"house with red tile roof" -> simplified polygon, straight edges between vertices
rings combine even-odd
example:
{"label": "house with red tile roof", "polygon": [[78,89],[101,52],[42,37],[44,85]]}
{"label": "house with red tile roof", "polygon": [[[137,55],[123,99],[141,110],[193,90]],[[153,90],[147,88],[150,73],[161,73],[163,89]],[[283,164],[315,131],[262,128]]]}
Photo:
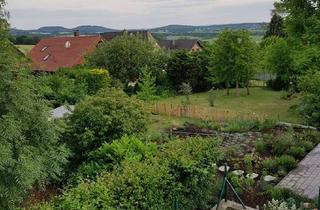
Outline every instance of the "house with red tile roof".
{"label": "house with red tile roof", "polygon": [[57,37],[45,38],[40,41],[30,52],[30,56],[33,62],[33,71],[38,72],[54,72],[61,68],[70,68],[84,63],[85,57],[86,54],[93,52],[99,43],[103,42],[103,38],[100,36],[80,36],[78,32],[72,37]]}

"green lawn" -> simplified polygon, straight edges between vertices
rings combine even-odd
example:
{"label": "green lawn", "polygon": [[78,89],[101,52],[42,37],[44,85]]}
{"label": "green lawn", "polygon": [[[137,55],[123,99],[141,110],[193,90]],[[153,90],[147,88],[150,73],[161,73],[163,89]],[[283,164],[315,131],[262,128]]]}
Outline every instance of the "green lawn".
{"label": "green lawn", "polygon": [[[299,103],[299,97],[291,100],[287,100],[281,99],[282,92],[278,92],[269,90],[262,88],[251,88],[251,96],[246,96],[246,90],[241,88],[241,97],[235,97],[235,90],[231,90],[231,95],[229,96],[226,95],[226,90],[216,90],[215,108],[219,110],[227,110],[234,111],[240,114],[243,113],[255,113],[259,115],[267,116],[267,118],[282,121],[288,122],[297,123],[301,122],[300,118],[296,114],[289,110],[291,106],[295,105]],[[198,94],[194,94],[190,97],[191,105],[197,105],[207,107],[209,107],[208,98],[208,93],[200,93]],[[182,96],[178,96],[160,100],[159,103],[177,104],[181,104]]]}
{"label": "green lawn", "polygon": [[16,46],[20,51],[21,49],[21,52],[25,53],[23,54],[28,54],[30,51],[34,46],[35,45],[16,45]]}

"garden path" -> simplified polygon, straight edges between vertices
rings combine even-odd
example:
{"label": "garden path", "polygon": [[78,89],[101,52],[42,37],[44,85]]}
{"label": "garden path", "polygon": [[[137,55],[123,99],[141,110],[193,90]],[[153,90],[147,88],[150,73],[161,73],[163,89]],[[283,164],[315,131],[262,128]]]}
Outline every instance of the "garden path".
{"label": "garden path", "polygon": [[299,164],[297,168],[289,173],[278,185],[278,187],[286,188],[290,189],[299,194],[306,196],[307,198],[314,199],[319,196],[320,178],[320,143],[316,148],[309,153]]}

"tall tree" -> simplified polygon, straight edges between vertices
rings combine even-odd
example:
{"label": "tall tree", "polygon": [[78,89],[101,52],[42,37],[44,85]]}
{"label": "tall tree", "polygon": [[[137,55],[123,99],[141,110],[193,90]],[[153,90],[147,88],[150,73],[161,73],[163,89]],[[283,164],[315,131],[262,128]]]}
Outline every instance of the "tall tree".
{"label": "tall tree", "polygon": [[284,26],[284,21],[283,17],[282,17],[275,11],[274,11],[267,31],[265,37],[266,38],[271,37],[269,36],[285,37]]}
{"label": "tall tree", "polygon": [[125,83],[126,81],[138,79],[140,71],[146,65],[151,68],[154,72],[153,73],[157,76],[162,69],[162,65],[165,65],[161,61],[163,57],[161,50],[156,48],[154,43],[148,41],[143,39],[138,36],[133,36],[124,34],[126,35],[117,37],[110,41],[104,43],[99,47],[98,47],[94,53],[89,56],[87,60],[88,64],[94,67],[108,69],[112,77],[121,81]]}
{"label": "tall tree", "polygon": [[273,74],[275,74],[277,78],[277,82],[280,89],[288,89],[291,82],[297,81],[296,80],[296,73],[292,67],[293,63],[292,55],[292,51],[286,40],[283,39],[283,38],[279,38],[273,37],[268,39],[272,39],[272,42],[265,48],[264,63],[264,67],[265,69]]}
{"label": "tall tree", "polygon": [[251,78],[254,74],[256,61],[255,56],[256,56],[255,51],[255,43],[251,40],[250,35],[247,31],[234,31],[226,30],[220,34],[218,38],[215,42],[212,47],[212,54],[211,59],[209,65],[209,70],[211,74],[210,80],[214,83],[225,83],[227,90],[227,94],[230,95],[229,89],[232,84],[235,84],[237,89],[237,95],[240,96],[239,88],[240,84],[244,82],[249,89],[249,82]]}
{"label": "tall tree", "polygon": [[66,160],[67,150],[59,141],[59,134],[55,124],[49,120],[49,113],[47,109],[46,104],[37,94],[37,90],[33,85],[32,80],[25,70],[21,69],[23,65],[18,62],[17,54],[13,53],[10,47],[11,45],[7,38],[7,29],[8,25],[5,18],[4,1],[0,0],[0,21],[1,19],[0,38],[0,209],[11,209],[20,204],[31,189],[37,184],[43,185],[50,180],[56,180],[61,174],[62,168]]}
{"label": "tall tree", "polygon": [[320,19],[319,0],[281,0],[275,3],[275,6],[278,12],[284,13],[286,17],[285,22],[286,31],[291,39],[296,39],[303,42],[305,44],[319,43],[320,39],[318,35],[320,32]]}
{"label": "tall tree", "polygon": [[139,90],[137,94],[138,98],[145,101],[150,101],[156,99],[156,87],[155,85],[156,81],[156,77],[154,76],[153,75],[150,69],[146,66],[141,71],[141,73],[139,79]]}

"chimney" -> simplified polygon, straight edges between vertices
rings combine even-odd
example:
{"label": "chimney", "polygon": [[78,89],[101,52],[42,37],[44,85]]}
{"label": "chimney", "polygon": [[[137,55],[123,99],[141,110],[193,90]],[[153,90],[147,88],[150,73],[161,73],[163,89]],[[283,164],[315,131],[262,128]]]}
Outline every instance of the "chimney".
{"label": "chimney", "polygon": [[80,31],[79,30],[75,30],[74,33],[74,37],[80,37]]}

